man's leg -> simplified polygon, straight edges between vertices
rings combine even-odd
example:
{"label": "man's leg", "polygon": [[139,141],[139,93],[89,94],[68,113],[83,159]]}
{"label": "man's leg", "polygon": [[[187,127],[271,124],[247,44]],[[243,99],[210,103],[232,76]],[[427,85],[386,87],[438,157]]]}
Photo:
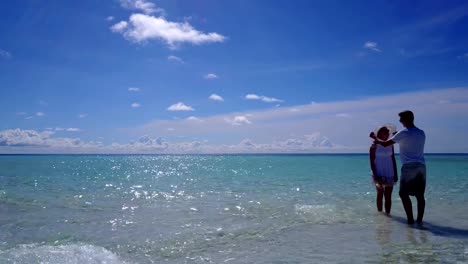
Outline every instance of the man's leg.
{"label": "man's leg", "polygon": [[423,219],[425,210],[425,199],[424,195],[426,186],[426,168],[424,164],[421,164],[419,170],[420,170],[417,177],[418,181],[417,186],[417,191],[415,194],[415,196],[417,200],[417,206],[418,212],[417,219],[417,223],[422,224]]}
{"label": "man's leg", "polygon": [[424,193],[419,193],[421,194],[416,194],[415,196],[417,200],[417,205],[418,213],[416,222],[420,224],[422,223],[425,209],[425,202]]}
{"label": "man's leg", "polygon": [[404,209],[407,216],[407,220],[408,224],[414,224],[414,221],[412,209],[412,203],[410,199],[408,194],[404,192],[400,191],[399,194],[400,198],[401,198]]}

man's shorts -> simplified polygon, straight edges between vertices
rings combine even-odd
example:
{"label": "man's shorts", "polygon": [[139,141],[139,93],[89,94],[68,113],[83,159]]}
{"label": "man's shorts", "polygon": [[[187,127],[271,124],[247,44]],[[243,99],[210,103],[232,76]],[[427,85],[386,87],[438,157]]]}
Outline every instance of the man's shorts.
{"label": "man's shorts", "polygon": [[403,165],[401,169],[400,186],[400,194],[407,194],[413,196],[420,194],[424,194],[426,185],[426,165],[418,162],[408,163]]}

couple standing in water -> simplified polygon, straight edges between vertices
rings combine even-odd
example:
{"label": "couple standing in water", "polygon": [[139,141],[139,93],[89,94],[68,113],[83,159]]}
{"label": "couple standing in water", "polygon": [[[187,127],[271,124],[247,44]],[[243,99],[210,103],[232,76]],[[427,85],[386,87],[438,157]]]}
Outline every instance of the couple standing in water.
{"label": "couple standing in water", "polygon": [[414,114],[410,111],[399,112],[399,121],[405,128],[397,133],[395,127],[389,124],[380,127],[369,135],[375,140],[370,149],[370,162],[373,179],[377,192],[376,202],[378,211],[383,211],[383,200],[385,197],[385,213],[390,215],[391,207],[391,198],[393,187],[398,181],[398,175],[393,145],[398,142],[400,150],[400,158],[402,163],[399,194],[406,214],[408,224],[413,224],[414,220],[411,200],[409,196],[415,196],[417,200],[417,210],[418,212],[416,222],[422,225],[425,207],[425,200],[424,195],[426,184],[426,170],[424,156],[425,132],[414,125]]}

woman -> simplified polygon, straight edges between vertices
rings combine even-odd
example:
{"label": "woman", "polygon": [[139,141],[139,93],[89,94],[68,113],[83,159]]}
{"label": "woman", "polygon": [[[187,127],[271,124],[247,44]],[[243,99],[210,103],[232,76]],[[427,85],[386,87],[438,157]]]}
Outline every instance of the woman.
{"label": "woman", "polygon": [[[370,164],[372,172],[373,182],[375,185],[377,193],[376,202],[378,211],[381,212],[383,204],[383,199],[385,196],[385,213],[389,216],[391,209],[391,197],[393,189],[393,185],[398,181],[396,163],[393,146],[384,147],[378,144],[372,144],[370,148]],[[386,141],[395,131],[395,126],[387,124],[376,129],[376,136],[381,140]]]}

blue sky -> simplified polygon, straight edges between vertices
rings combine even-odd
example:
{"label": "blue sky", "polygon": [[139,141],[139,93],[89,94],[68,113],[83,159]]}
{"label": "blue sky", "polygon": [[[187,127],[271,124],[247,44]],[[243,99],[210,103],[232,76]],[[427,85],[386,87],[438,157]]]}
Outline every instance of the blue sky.
{"label": "blue sky", "polygon": [[397,112],[410,108],[415,111],[417,124],[428,133],[427,151],[432,152],[468,152],[468,143],[452,145],[445,137],[463,137],[468,123],[468,4],[464,1],[216,1],[212,0],[184,1],[115,0],[103,1],[46,1],[21,0],[2,3],[0,16],[0,153],[63,153],[168,153],[243,152],[366,152],[369,144],[367,133],[377,125],[388,122],[397,123]]}

